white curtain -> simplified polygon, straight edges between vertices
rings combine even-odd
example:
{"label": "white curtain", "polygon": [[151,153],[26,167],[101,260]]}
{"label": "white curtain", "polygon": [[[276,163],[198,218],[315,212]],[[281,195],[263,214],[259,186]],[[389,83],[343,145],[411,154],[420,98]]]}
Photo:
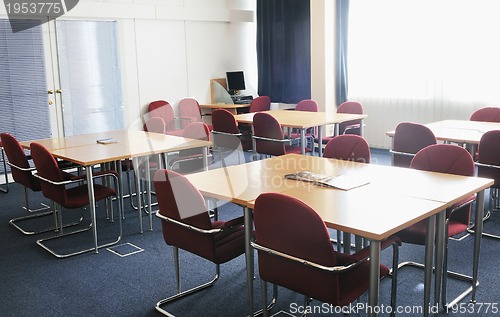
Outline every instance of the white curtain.
{"label": "white curtain", "polygon": [[411,121],[423,123],[446,119],[468,119],[473,110],[486,105],[500,106],[500,18],[500,1],[494,0],[350,0],[348,47],[348,99],[362,101],[368,116],[366,130],[366,136],[371,145],[377,147],[389,147],[390,141],[385,132],[393,129],[400,121]]}

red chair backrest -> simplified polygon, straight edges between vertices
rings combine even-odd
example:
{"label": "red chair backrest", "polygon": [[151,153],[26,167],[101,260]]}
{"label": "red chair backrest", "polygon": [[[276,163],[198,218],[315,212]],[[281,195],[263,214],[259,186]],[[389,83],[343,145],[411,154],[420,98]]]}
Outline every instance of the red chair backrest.
{"label": "red chair backrest", "polygon": [[232,113],[225,109],[216,109],[212,111],[212,122],[213,130],[216,131],[234,134],[240,133],[237,122]]}
{"label": "red chair backrest", "polygon": [[[201,111],[201,109],[197,100],[192,98],[185,98],[179,101],[179,116],[183,118],[190,118],[195,122],[202,122]],[[181,121],[183,122],[184,127],[188,125],[190,121],[186,120]]]}
{"label": "red chair backrest", "polygon": [[[21,168],[29,169],[30,167],[26,154],[22,147],[19,143],[17,139],[8,133],[2,133],[1,138],[4,150],[6,155],[9,162]],[[39,180],[35,177],[34,177],[31,171],[23,171],[16,168],[12,166],[11,173],[14,181],[27,187],[34,191],[41,191]]]}
{"label": "red chair backrest", "polygon": [[302,111],[318,112],[319,107],[316,101],[309,99],[305,99],[307,100],[302,100],[296,105],[295,110]]}
{"label": "red chair backrest", "polygon": [[[500,166],[500,130],[493,130],[485,133],[481,138],[479,144],[477,161],[479,163],[497,166]],[[478,166],[478,176],[481,177],[491,178],[495,180],[495,184],[491,186],[494,188],[500,188],[500,169]]]}
{"label": "red chair backrest", "polygon": [[201,122],[192,122],[186,126],[183,133],[183,137],[200,140],[204,140],[209,141],[210,139],[210,131],[208,127],[205,123]]}
{"label": "red chair backrest", "polygon": [[[201,229],[207,230],[212,229],[212,227],[207,208],[203,197],[197,189],[182,175],[174,171],[166,170],[162,169],[157,171],[154,176],[154,186],[159,207],[159,213],[170,218]],[[168,245],[172,245],[209,259],[214,257],[215,248],[213,235],[205,234],[196,232],[167,221],[162,221],[163,236],[165,241]]]}
{"label": "red chair backrest", "polygon": [[[31,155],[36,167],[38,175],[48,180],[55,182],[62,182],[64,179],[62,172],[58,166],[56,161],[52,154],[42,145],[38,143],[30,143]],[[65,187],[56,185],[43,181],[39,182],[44,196],[65,207],[67,199],[66,194]]]}
{"label": "red chair backrest", "polygon": [[[393,150],[400,152],[415,154],[419,151],[427,146],[438,143],[432,131],[427,127],[418,123],[406,122],[401,122],[396,128],[393,138]],[[393,165],[401,167],[409,167],[413,157],[411,156],[393,154]]]}
{"label": "red chair backrest", "polygon": [[473,112],[470,118],[471,121],[495,122],[500,122],[500,108],[498,107],[485,107],[477,110]]}
{"label": "red chair backrest", "polygon": [[171,105],[167,101],[163,100],[152,101],[148,106],[148,112],[149,118],[154,117],[159,117],[163,119],[165,123],[166,129],[167,131],[171,130],[175,130],[175,118],[173,110]]}
{"label": "red chair backrest", "polygon": [[[255,237],[258,244],[281,252],[326,266],[335,266],[337,262],[337,255],[333,249],[327,229],[321,217],[310,207],[294,197],[278,193],[264,193],[257,198],[254,208]],[[261,251],[258,251],[259,274],[263,280],[280,285],[292,290],[326,302],[333,303],[337,302],[339,289],[338,282],[338,274],[327,273],[323,271]],[[330,283],[325,283],[326,279]]]}
{"label": "red chair backrest", "polygon": [[266,111],[270,110],[271,101],[269,97],[267,96],[260,96],[255,98],[251,101],[249,112],[255,112]]}
{"label": "red chair backrest", "polygon": [[[214,132],[220,132],[232,134],[239,134],[240,132],[237,121],[232,113],[225,109],[216,109],[212,111],[212,124]],[[241,148],[241,139],[237,136],[213,133],[213,143],[214,147],[216,147],[237,150],[235,149]]]}
{"label": "red chair backrest", "polygon": [[[337,113],[359,114],[363,114],[365,112],[361,103],[356,101],[346,101],[339,105],[337,109]],[[353,120],[349,121],[343,122],[339,124],[339,134],[343,134],[345,133],[348,126],[359,125],[361,124],[361,120]],[[356,130],[356,134],[360,134],[359,126]]]}
{"label": "red chair backrest", "polygon": [[346,134],[333,137],[327,144],[322,155],[327,158],[333,158],[337,159],[353,161],[365,163],[370,163],[370,149],[368,144],[364,138],[360,136],[352,134]]}
{"label": "red chair backrest", "polygon": [[160,117],[152,117],[148,119],[147,120],[143,126],[143,130],[149,132],[160,133],[165,134],[166,130],[165,121]]}
{"label": "red chair backrest", "polygon": [[[253,118],[254,136],[268,138],[278,140],[283,140],[284,138],[282,128],[278,121],[271,115],[267,113],[256,113]],[[285,148],[285,144],[282,142],[277,142],[255,139],[256,152],[258,153],[271,155],[276,156],[283,155],[286,153]]]}

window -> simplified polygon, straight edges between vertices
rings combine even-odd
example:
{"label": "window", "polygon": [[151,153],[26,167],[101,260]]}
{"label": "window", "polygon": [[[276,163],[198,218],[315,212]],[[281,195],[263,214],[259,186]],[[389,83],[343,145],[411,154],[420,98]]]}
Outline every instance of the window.
{"label": "window", "polygon": [[349,14],[348,55],[348,79],[349,99],[378,98],[417,100],[433,100],[446,103],[462,102],[479,104],[500,105],[500,90],[498,86],[500,74],[500,20],[498,16],[499,2],[493,0],[356,0],[350,2]]}

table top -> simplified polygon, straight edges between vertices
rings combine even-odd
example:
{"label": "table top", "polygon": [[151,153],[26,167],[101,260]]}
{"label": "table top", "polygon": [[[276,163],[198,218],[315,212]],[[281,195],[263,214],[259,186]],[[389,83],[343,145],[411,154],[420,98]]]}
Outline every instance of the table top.
{"label": "table top", "polygon": [[[31,143],[36,142],[43,145],[57,158],[69,161],[84,166],[88,166],[118,160],[181,150],[190,148],[205,147],[210,146],[211,142],[149,132],[139,131],[118,130],[107,132],[81,135],[62,138],[46,139],[20,142],[23,147],[28,148]],[[97,143],[97,139],[112,138],[117,142],[106,144]]]}
{"label": "table top", "polygon": [[[494,130],[500,130],[500,123],[494,122],[485,122],[465,120],[445,120],[441,121],[425,124],[434,134],[437,140],[459,143],[478,144],[483,134],[486,132]],[[394,136],[395,130],[385,133],[390,137]]]}
{"label": "table top", "polygon": [[[315,112],[291,110],[270,110],[263,113],[268,113],[275,117],[279,123],[283,126],[302,129],[329,124],[334,124],[354,120],[363,119],[368,116],[364,114],[350,114],[330,112]],[[235,118],[238,122],[252,124],[255,113],[247,113],[236,115]]]}
{"label": "table top", "polygon": [[[205,195],[217,198],[253,208],[255,199],[263,192],[280,192],[300,199],[315,209],[323,218],[329,227],[376,240],[382,240],[401,229],[426,218],[441,211],[471,194],[487,188],[493,184],[494,180],[421,171],[411,169],[336,160],[304,155],[290,154],[264,160],[197,173],[185,176]],[[346,191],[314,185],[306,182],[285,179],[283,175],[299,171],[308,171],[325,175],[363,176],[369,180],[369,184]]]}
{"label": "table top", "polygon": [[200,104],[201,109],[202,108],[211,109],[231,109],[242,108],[246,108],[250,107],[250,103],[246,104],[225,104],[218,103],[214,104]]}

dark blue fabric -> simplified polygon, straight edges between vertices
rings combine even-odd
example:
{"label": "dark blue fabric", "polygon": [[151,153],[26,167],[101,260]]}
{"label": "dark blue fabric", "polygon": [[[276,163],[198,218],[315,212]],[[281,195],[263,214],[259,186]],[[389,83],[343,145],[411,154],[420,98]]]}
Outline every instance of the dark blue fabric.
{"label": "dark blue fabric", "polygon": [[310,37],[310,0],[257,0],[257,50],[258,72],[259,79],[258,88],[259,95],[268,95],[273,102],[296,103],[304,99],[311,99],[311,60]]}
{"label": "dark blue fabric", "polygon": [[348,100],[348,80],[347,57],[348,35],[349,0],[336,0],[336,37],[337,41],[336,45],[337,49],[336,56],[336,71],[335,75],[336,87],[336,100],[337,106]]}

